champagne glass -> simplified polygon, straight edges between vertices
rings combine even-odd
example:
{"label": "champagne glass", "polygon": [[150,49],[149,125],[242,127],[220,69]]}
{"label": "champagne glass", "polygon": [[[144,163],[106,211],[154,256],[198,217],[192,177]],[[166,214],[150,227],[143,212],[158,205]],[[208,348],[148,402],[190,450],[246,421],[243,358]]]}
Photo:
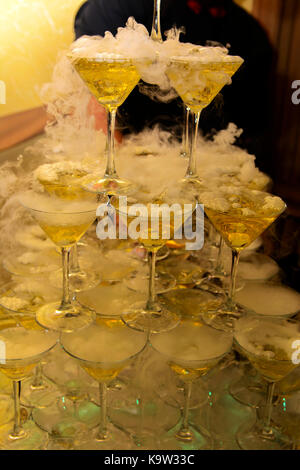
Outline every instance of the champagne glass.
{"label": "champagne glass", "polygon": [[130,188],[132,183],[125,179],[120,178],[117,173],[115,163],[115,126],[117,109],[126,99],[138,83],[140,79],[140,75],[133,60],[117,54],[98,53],[93,57],[77,56],[74,48],[69,57],[76,70],[91,92],[96,98],[100,104],[104,106],[107,112],[107,161],[105,173],[97,181],[93,175],[86,178],[84,186],[88,191],[110,195],[123,194],[127,193]]}
{"label": "champagne glass", "polygon": [[[145,331],[156,333],[173,328],[179,323],[179,316],[175,313],[170,311],[162,304],[158,300],[155,289],[156,254],[159,249],[169,240],[173,238],[177,230],[182,227],[185,221],[190,215],[183,211],[183,204],[176,204],[173,212],[168,214],[163,211],[155,214],[152,208],[162,204],[163,200],[168,201],[165,194],[165,199],[157,198],[143,206],[142,211],[143,215],[139,217],[140,223],[140,233],[128,231],[129,236],[137,236],[141,244],[145,247],[148,252],[150,276],[149,274],[148,298],[147,302],[140,302],[134,305],[129,309],[123,312],[123,321],[130,327]],[[130,227],[131,223],[135,223],[136,218],[131,209],[136,209],[136,204],[130,204],[123,207],[119,205],[117,208],[118,215],[124,225]],[[140,194],[140,202],[143,196]]]}
{"label": "champagne glass", "polygon": [[22,203],[31,213],[40,226],[54,243],[61,249],[63,270],[63,295],[61,303],[54,302],[46,304],[39,308],[36,314],[36,318],[39,324],[45,328],[60,331],[70,332],[76,329],[80,329],[85,327],[94,321],[96,315],[91,310],[81,305],[70,295],[69,282],[69,275],[70,249],[84,234],[92,224],[96,218],[96,203],[91,201],[73,201],[69,202],[28,192],[23,195],[22,199]]}
{"label": "champagne glass", "polygon": [[[258,316],[277,319],[292,318],[299,312],[300,304],[300,294],[290,288],[278,283],[266,283],[250,282],[236,296],[237,301],[242,305],[252,310]],[[256,372],[248,361],[244,367],[244,373],[238,380],[231,383],[229,389],[231,395],[238,401],[243,404],[256,408],[260,406],[265,389],[262,385],[260,375]],[[289,375],[287,379],[294,377]]]}
{"label": "champagne glass", "polygon": [[171,331],[151,336],[150,341],[152,347],[167,359],[170,367],[173,371],[183,382],[185,390],[185,404],[181,422],[179,428],[172,429],[166,439],[167,443],[171,438],[178,446],[180,443],[191,444],[195,449],[207,448],[209,439],[198,433],[190,426],[189,421],[190,398],[192,391],[192,387],[195,380],[205,375],[217,365],[229,352],[232,346],[232,335],[228,333],[216,330],[198,321],[186,321]]}
{"label": "champagne glass", "polygon": [[[79,162],[62,160],[62,161],[49,164],[45,164],[38,167],[35,171],[36,178],[48,194],[67,201],[81,200],[85,200],[93,197],[83,190],[81,184],[82,179],[88,175],[91,165],[83,164]],[[74,292],[90,289],[100,282],[100,277],[98,272],[93,267],[89,266],[84,269],[82,269],[79,263],[79,256],[78,252],[80,248],[76,242],[71,248],[70,265],[70,272],[69,274],[71,287]],[[54,286],[61,285],[62,281],[61,277],[63,272],[57,271],[50,276],[50,280]],[[93,251],[87,247],[84,248],[85,258],[88,262],[88,255],[94,256]]]}
{"label": "champagne glass", "polygon": [[299,324],[293,320],[287,319],[271,319],[246,316],[236,321],[235,330],[235,341],[254,367],[262,376],[267,384],[267,396],[265,409],[262,420],[258,419],[254,425],[243,425],[237,433],[237,441],[241,449],[250,450],[274,450],[287,449],[291,447],[291,443],[288,437],[282,434],[279,430],[272,426],[272,408],[274,391],[276,383],[283,379],[298,366],[293,359],[293,354],[295,350],[293,346],[295,341],[299,341],[300,337]]}
{"label": "champagne glass", "polygon": [[200,48],[197,54],[188,56],[176,57],[171,58],[166,72],[171,84],[183,101],[186,107],[190,109],[191,118],[193,123],[189,137],[189,162],[184,182],[191,184],[196,188],[202,185],[202,179],[197,175],[196,152],[199,122],[202,110],[209,105],[226,84],[230,83],[230,79],[237,71],[243,63],[243,58],[226,55],[222,48]]}
{"label": "champagne glass", "polygon": [[224,187],[215,192],[211,191],[201,193],[201,199],[205,206],[205,212],[216,229],[224,239],[226,244],[232,249],[232,256],[231,281],[227,301],[216,310],[211,312],[206,312],[203,317],[207,323],[217,328],[233,330],[233,320],[243,314],[246,310],[237,305],[235,301],[236,283],[237,270],[241,251],[246,248],[268,228],[286,209],[286,205],[280,198],[267,193],[240,188]]}
{"label": "champagne glass", "polygon": [[[49,286],[45,287],[41,279],[31,280],[19,279],[15,281],[11,281],[3,286],[0,292],[0,305],[11,317],[15,321],[17,325],[21,326],[27,330],[44,330],[36,321],[36,312],[40,306],[56,297],[59,299],[59,293],[54,290],[49,289]],[[55,400],[55,390],[54,383],[46,378],[43,373],[43,362],[40,362],[35,369],[33,377],[26,378],[22,387],[23,403],[25,407],[44,407],[49,405]]]}
{"label": "champagne glass", "polygon": [[57,343],[57,337],[55,333],[51,333],[44,330],[27,330],[22,327],[11,326],[0,330],[0,336],[1,344],[6,346],[1,348],[0,369],[3,373],[13,381],[13,390],[15,413],[13,429],[11,429],[11,423],[0,427],[0,446],[2,449],[19,450],[31,450],[44,448],[48,440],[47,434],[41,431],[31,420],[27,420],[23,426],[21,422],[20,396],[21,390],[21,381],[28,377],[32,371],[42,359]]}
{"label": "champagne glass", "polygon": [[130,448],[130,441],[126,442],[126,434],[120,431],[111,424],[107,417],[107,385],[133,360],[139,355],[146,345],[146,337],[144,333],[135,331],[127,327],[120,322],[119,325],[112,328],[106,325],[92,325],[81,332],[74,332],[73,334],[63,335],[61,340],[63,347],[67,354],[76,359],[82,368],[93,378],[99,383],[99,397],[101,409],[101,421],[98,429],[84,438],[83,436],[75,447],[83,449],[103,449]]}

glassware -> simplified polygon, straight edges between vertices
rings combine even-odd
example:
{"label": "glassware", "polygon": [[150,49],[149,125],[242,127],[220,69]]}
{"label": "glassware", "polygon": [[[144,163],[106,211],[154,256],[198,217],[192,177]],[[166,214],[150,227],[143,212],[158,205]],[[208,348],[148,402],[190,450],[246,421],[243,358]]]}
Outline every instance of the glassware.
{"label": "glassware", "polygon": [[152,40],[158,42],[163,42],[161,31],[160,16],[161,0],[154,0],[153,22],[152,24],[151,37]]}
{"label": "glassware", "polygon": [[184,106],[184,122],[182,140],[182,148],[180,154],[180,156],[184,158],[188,158],[190,149],[189,148],[189,130],[190,116],[191,110],[188,106]]}
{"label": "glassware", "polygon": [[13,389],[15,413],[13,429],[11,430],[11,423],[5,425],[0,428],[0,446],[2,449],[19,450],[23,450],[27,449],[31,450],[44,448],[48,440],[47,434],[42,432],[31,420],[27,420],[23,426],[21,422],[20,396],[21,390],[21,381],[25,379],[42,359],[57,343],[57,337],[54,333],[50,333],[45,331],[35,331],[13,326],[9,328],[0,329],[0,340],[5,346],[1,351],[0,370],[13,381]]}
{"label": "glassware", "polygon": [[[193,124],[189,137],[189,165],[184,179],[184,183],[188,183],[197,188],[202,182],[197,173],[196,156],[196,152],[199,122],[202,110],[209,105],[226,84],[230,83],[230,78],[235,74],[244,61],[240,57],[228,56],[224,53],[220,55],[219,60],[214,59],[207,56],[201,58],[201,49],[199,55],[178,57],[172,57],[169,64],[166,72],[171,84],[183,101],[186,107],[189,107]],[[221,49],[211,47],[213,53],[217,49]],[[211,48],[203,48],[207,51]]]}
{"label": "glassware", "polygon": [[[47,192],[47,193],[65,201],[76,201],[85,200],[94,198],[81,188],[81,181],[93,168],[91,164],[63,160],[50,164],[46,164],[39,166],[35,172],[36,177],[39,182]],[[79,250],[82,249],[82,244],[75,243],[71,248],[70,265],[70,274],[69,272],[70,283],[73,292],[89,289],[97,285],[100,281],[99,273],[94,269],[89,266],[87,270],[82,268],[79,263]],[[54,272],[50,277],[50,280],[55,287],[62,285],[62,271]],[[92,250],[86,246],[85,251]],[[85,257],[89,258],[89,253],[86,253]],[[91,258],[95,253],[90,254]]]}
{"label": "glassware", "polygon": [[[29,279],[18,278],[4,285],[0,292],[0,305],[17,324],[28,330],[44,330],[36,321],[36,312],[40,306],[55,298],[59,298],[59,292],[49,288],[49,286],[44,284],[45,279],[29,277]],[[54,401],[54,397],[55,385],[43,375],[43,362],[40,362],[35,369],[34,375],[25,379],[22,388],[23,404],[27,407],[42,407],[47,406]]]}
{"label": "glassware", "polygon": [[299,324],[293,320],[281,319],[271,319],[246,316],[236,321],[235,340],[240,348],[255,368],[262,376],[267,383],[267,399],[262,419],[257,419],[255,426],[244,425],[237,431],[237,441],[241,449],[248,450],[274,450],[287,449],[291,447],[291,443],[288,437],[284,435],[277,429],[272,426],[272,410],[274,390],[276,383],[283,379],[298,366],[293,360],[293,355],[294,351],[293,346],[294,341],[299,341],[300,335]]}
{"label": "glassware", "polygon": [[91,201],[71,202],[63,201],[26,192],[22,198],[22,203],[31,213],[40,226],[54,243],[61,249],[63,270],[63,297],[60,304],[55,302],[44,305],[37,310],[36,317],[39,324],[45,328],[60,331],[70,332],[76,329],[80,329],[85,327],[94,321],[96,315],[91,310],[79,304],[76,300],[71,298],[69,286],[70,254],[70,249],[84,234],[92,224],[96,218],[96,203]]}
{"label": "glassware", "polygon": [[233,320],[243,314],[247,310],[238,306],[235,301],[237,270],[241,251],[247,247],[269,227],[286,209],[286,205],[280,198],[267,193],[240,188],[224,187],[219,189],[218,192],[205,192],[201,193],[200,197],[205,206],[205,212],[216,229],[221,234],[225,241],[232,251],[232,257],[231,280],[228,295],[226,302],[215,311],[205,313],[204,318],[207,323],[216,328],[233,330]]}
{"label": "glassware", "polygon": [[[173,238],[177,230],[183,226],[186,217],[188,218],[191,214],[185,214],[183,210],[183,205],[177,204],[173,213],[169,213],[169,218],[164,216],[162,211],[155,215],[152,210],[153,205],[156,207],[158,202],[162,203],[164,202],[158,199],[142,207],[148,212],[139,217],[141,224],[141,229],[138,235],[139,242],[145,247],[148,252],[149,262],[149,282],[148,299],[146,303],[142,302],[135,304],[129,309],[123,312],[123,320],[129,327],[148,332],[156,333],[174,328],[179,323],[179,316],[169,310],[162,304],[158,300],[155,290],[156,253],[167,241]],[[117,211],[120,219],[125,226],[129,226],[136,218],[136,216],[131,215],[131,205],[127,205],[124,209],[117,207]],[[131,236],[130,229],[128,235]]]}
{"label": "glassware", "polygon": [[113,426],[107,419],[107,384],[111,382],[129,363],[139,355],[146,345],[146,338],[145,334],[135,331],[120,323],[118,327],[110,328],[105,325],[93,325],[82,331],[66,335],[64,334],[61,341],[64,349],[69,355],[77,360],[82,368],[93,378],[99,383],[99,397],[101,409],[101,418],[99,429],[80,440],[76,447],[83,449],[105,449],[124,448],[130,444],[126,442],[126,435]]}
{"label": "glassware", "polygon": [[209,438],[198,433],[189,425],[189,416],[190,400],[193,384],[196,379],[205,375],[219,363],[229,352],[232,346],[232,334],[219,331],[195,321],[186,321],[171,331],[151,336],[150,341],[152,347],[166,358],[171,368],[184,383],[185,391],[185,404],[181,423],[178,429],[171,430],[168,437],[166,437],[166,443],[171,437],[178,446],[180,442],[187,444],[190,442],[194,449],[206,448],[208,444]]}
{"label": "glassware", "polygon": [[140,75],[133,60],[116,54],[98,53],[96,58],[86,57],[78,57],[72,53],[69,57],[76,70],[91,92],[96,98],[100,104],[104,106],[107,112],[107,160],[106,169],[104,175],[95,181],[95,176],[91,175],[86,178],[82,186],[89,191],[97,193],[103,193],[109,195],[124,194],[128,193],[132,183],[125,179],[120,178],[117,173],[115,165],[115,131],[116,113],[118,108],[126,99],[138,83],[140,79]]}

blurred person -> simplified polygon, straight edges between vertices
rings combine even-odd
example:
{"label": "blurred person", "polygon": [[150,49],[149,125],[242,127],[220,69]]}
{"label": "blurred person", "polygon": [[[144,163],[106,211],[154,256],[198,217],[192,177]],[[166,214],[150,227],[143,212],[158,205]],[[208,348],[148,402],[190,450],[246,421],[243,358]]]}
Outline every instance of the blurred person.
{"label": "blurred person", "polygon": [[[204,134],[208,136],[221,129],[226,128],[229,122],[233,122],[245,131],[236,143],[256,155],[258,166],[264,171],[265,137],[269,120],[269,84],[272,61],[272,49],[265,33],[257,20],[231,0],[161,0],[161,26],[162,34],[174,27],[185,29],[179,40],[200,45],[219,43],[228,48],[231,55],[239,55],[246,61],[234,77],[232,85],[226,86],[209,107],[204,110],[201,117],[200,126]],[[104,35],[107,30],[115,35],[119,27],[125,27],[128,17],[133,16],[137,22],[145,25],[150,35],[152,26],[154,0],[89,0],[80,7],[75,20],[76,39],[83,35]],[[183,105],[180,97],[168,103],[157,102],[140,92],[137,86],[119,109],[118,116],[118,124],[123,133],[140,132],[146,127],[153,127],[156,123],[179,136],[182,132],[183,114]],[[105,112],[94,104],[92,106],[99,128],[105,128]]]}

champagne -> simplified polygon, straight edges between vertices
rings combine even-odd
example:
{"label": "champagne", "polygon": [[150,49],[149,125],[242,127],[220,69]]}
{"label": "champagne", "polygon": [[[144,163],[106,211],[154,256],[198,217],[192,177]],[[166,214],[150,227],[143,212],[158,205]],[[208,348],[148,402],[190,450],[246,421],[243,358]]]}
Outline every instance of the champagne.
{"label": "champagne", "polygon": [[55,225],[55,221],[53,221],[53,225],[51,224],[47,224],[40,222],[41,227],[52,241],[59,247],[69,247],[75,244],[86,232],[92,223],[93,221],[92,219],[89,223],[63,226],[64,225]]}
{"label": "champagne", "polygon": [[171,83],[187,107],[188,107],[196,114],[209,105],[226,84],[230,83],[230,79],[236,72],[242,64],[242,59],[239,58],[235,61],[206,62],[199,60],[195,60],[184,58],[173,59],[167,71],[167,75]]}
{"label": "champagne", "polygon": [[256,191],[227,188],[226,190],[220,192],[220,198],[218,193],[204,193],[200,196],[205,206],[205,212],[212,223],[222,236],[229,247],[237,251],[240,251],[247,247],[263,233],[278,217],[286,208],[284,202],[279,198],[266,193]]}
{"label": "champagne", "polygon": [[140,76],[135,66],[131,60],[127,59],[115,59],[77,58],[72,62],[75,68],[90,90],[100,103],[110,111],[120,106],[126,99],[139,81]]}

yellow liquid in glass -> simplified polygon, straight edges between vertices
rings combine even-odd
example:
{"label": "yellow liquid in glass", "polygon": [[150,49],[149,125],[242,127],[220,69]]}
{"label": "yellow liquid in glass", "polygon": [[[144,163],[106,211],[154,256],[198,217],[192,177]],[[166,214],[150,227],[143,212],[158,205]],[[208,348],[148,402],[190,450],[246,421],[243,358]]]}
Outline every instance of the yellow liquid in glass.
{"label": "yellow liquid in glass", "polygon": [[137,84],[139,82],[140,76],[132,61],[126,59],[105,61],[87,58],[78,58],[73,63],[75,68],[90,90],[100,103],[110,111],[120,106],[126,99]]}
{"label": "yellow liquid in glass", "polygon": [[[263,233],[278,217],[282,211],[270,210],[262,213],[261,205],[259,199],[257,202],[243,197],[238,197],[238,203],[241,207],[235,209],[232,208],[226,212],[218,211],[205,206],[205,211],[208,217],[216,229],[222,236],[228,246],[236,251],[240,251],[247,247]],[[245,208],[250,210],[254,215],[244,215],[243,210]]]}
{"label": "yellow liquid in glass", "polygon": [[225,85],[229,83],[229,79],[237,72],[242,63],[242,58],[240,61],[232,62],[225,62],[205,63],[197,61],[174,60],[168,68],[167,75],[173,87],[186,105],[196,114],[209,105],[222,89]]}
{"label": "yellow liquid in glass", "polygon": [[93,378],[97,381],[99,382],[108,383],[112,381],[122,370],[125,366],[126,365],[124,365],[117,367],[102,368],[100,367],[90,366],[81,364],[82,368]]}
{"label": "yellow liquid in glass", "polygon": [[219,361],[217,360],[215,361],[211,361],[198,367],[191,367],[177,364],[172,362],[169,364],[171,369],[183,380],[186,381],[193,381],[200,377],[201,377],[207,374]]}
{"label": "yellow liquid in glass", "polygon": [[271,351],[274,353],[274,357],[271,359],[267,359],[263,356],[255,355],[245,351],[246,354],[249,360],[252,364],[260,373],[263,376],[270,381],[276,382],[281,380],[289,374],[293,370],[297,367],[288,356],[285,351],[270,345],[265,346],[266,351]]}
{"label": "yellow liquid in glass", "polygon": [[9,378],[13,380],[21,380],[27,377],[35,367],[36,367],[37,363],[35,363],[27,365],[19,365],[17,361],[14,366],[13,361],[8,361],[8,363],[6,364],[0,364],[0,369],[3,374]]}
{"label": "yellow liquid in glass", "polygon": [[49,237],[57,246],[62,247],[67,247],[71,246],[77,242],[85,233],[91,225],[93,221],[87,224],[75,225],[68,225],[64,226],[48,225],[44,223],[40,222],[41,227]]}

